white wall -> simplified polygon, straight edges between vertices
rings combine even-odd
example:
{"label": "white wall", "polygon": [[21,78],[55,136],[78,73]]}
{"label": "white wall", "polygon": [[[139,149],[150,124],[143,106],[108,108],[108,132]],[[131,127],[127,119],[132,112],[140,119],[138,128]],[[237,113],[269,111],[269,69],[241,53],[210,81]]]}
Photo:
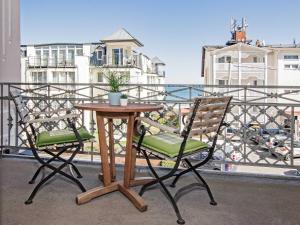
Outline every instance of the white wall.
{"label": "white wall", "polygon": [[19,0],[0,0],[1,11],[0,13],[1,17],[0,54],[0,82],[17,82],[21,80],[21,76],[20,69],[21,69],[20,62],[20,17]]}
{"label": "white wall", "polygon": [[[0,82],[20,82],[21,80],[20,50],[20,15],[19,0],[0,0],[0,15],[1,19],[0,30]],[[0,128],[3,121],[3,128],[4,126],[3,134],[3,138],[0,143],[0,144],[8,145],[7,120],[8,118],[8,103],[4,100],[3,111],[3,115],[0,115]],[[12,141],[14,139],[14,126],[10,136]],[[7,89],[5,88],[3,89],[4,95],[7,95]],[[14,115],[12,114],[12,115],[14,119]],[[13,145],[15,143],[10,143]]]}

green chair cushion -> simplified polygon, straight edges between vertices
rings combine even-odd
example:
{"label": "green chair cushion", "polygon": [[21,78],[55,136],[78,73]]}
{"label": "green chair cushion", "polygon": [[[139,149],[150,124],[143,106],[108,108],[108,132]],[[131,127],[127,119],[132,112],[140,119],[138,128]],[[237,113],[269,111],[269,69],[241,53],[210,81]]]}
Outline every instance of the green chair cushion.
{"label": "green chair cushion", "polygon": [[[73,131],[71,130],[66,129],[67,130],[65,130],[43,131],[37,135],[36,146],[39,147],[68,143],[75,142],[77,141],[77,139]],[[78,131],[79,134],[82,139],[83,140],[87,140],[93,138],[93,136],[84,128],[79,128]]]}
{"label": "green chair cushion", "polygon": [[[145,136],[143,142],[142,141],[142,146],[147,148],[151,150],[162,154],[167,156],[170,158],[178,157],[177,156],[179,153],[180,147],[183,140],[184,139],[174,134],[168,133],[161,133],[153,135]],[[198,150],[207,148],[208,146],[207,144],[197,140],[189,138],[186,143],[184,154],[189,153],[191,153]],[[139,136],[134,136],[133,140],[134,140],[137,144],[139,140]]]}

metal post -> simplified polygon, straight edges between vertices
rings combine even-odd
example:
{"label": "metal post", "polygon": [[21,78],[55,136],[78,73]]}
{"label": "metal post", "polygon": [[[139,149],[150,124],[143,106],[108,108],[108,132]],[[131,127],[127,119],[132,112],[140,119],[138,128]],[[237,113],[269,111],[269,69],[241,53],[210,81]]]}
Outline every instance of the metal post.
{"label": "metal post", "polygon": [[[90,127],[91,125],[90,130],[93,135],[94,133],[94,126],[93,113],[94,112],[90,111]],[[94,98],[93,94],[94,96],[93,88],[94,86],[90,84],[89,87],[90,85],[90,100],[92,104],[94,102]],[[92,141],[91,143],[91,162],[95,161],[94,160],[94,146]],[[82,123],[84,123],[84,110],[82,110],[82,115],[83,115],[82,119]]]}
{"label": "metal post", "polygon": [[4,129],[3,128],[3,115],[4,117],[3,112],[3,83],[1,83],[1,104],[0,102],[1,106],[0,105],[1,109],[0,111],[1,125],[1,147],[0,145],[1,151],[0,158],[2,158],[3,152],[3,137],[4,139],[3,135],[4,137],[3,133]]}
{"label": "metal post", "polygon": [[291,127],[290,131],[291,139],[291,147],[290,152],[291,156],[290,158],[290,162],[293,167],[294,163],[294,141],[295,125],[295,120],[294,111],[295,109],[293,105],[291,108]]}
{"label": "metal post", "polygon": [[189,101],[193,100],[192,99],[192,88],[193,87],[189,86]]}

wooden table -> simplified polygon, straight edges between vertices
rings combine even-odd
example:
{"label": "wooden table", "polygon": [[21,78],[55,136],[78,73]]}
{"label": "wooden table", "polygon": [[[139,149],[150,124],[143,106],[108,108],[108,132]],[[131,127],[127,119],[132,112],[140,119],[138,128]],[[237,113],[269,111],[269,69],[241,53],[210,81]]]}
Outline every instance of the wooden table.
{"label": "wooden table", "polygon": [[[98,103],[91,103],[89,104],[81,104],[75,105],[75,108],[79,109],[95,111],[96,114],[101,161],[103,177],[102,176],[103,187],[96,187],[78,195],[76,199],[77,204],[87,203],[94,198],[115,191],[119,191],[125,195],[135,206],[135,207],[141,211],[147,210],[147,206],[142,198],[132,189],[130,187],[144,184],[149,181],[149,179],[143,178],[135,179],[135,170],[136,150],[132,146],[134,131],[135,118],[142,112],[147,112],[156,111],[162,109],[162,106],[150,104],[128,104],[128,106],[112,106],[108,104]],[[124,171],[124,177],[123,181],[116,181],[114,150],[113,123],[113,119],[127,119],[127,136],[125,160]],[[105,127],[104,118],[108,118],[109,140],[109,147],[107,146],[105,134]]]}

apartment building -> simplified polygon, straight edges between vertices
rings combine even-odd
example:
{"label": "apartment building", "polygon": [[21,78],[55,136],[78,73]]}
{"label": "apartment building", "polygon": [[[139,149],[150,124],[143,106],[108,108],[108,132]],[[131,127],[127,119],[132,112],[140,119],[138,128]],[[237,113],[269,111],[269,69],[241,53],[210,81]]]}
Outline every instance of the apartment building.
{"label": "apartment building", "polygon": [[247,24],[243,18],[242,26],[237,26],[236,21],[232,22],[232,38],[224,45],[211,45],[203,46],[202,55],[202,75],[205,84],[220,85],[258,85],[293,86],[300,85],[300,44],[295,43],[287,45],[282,44],[278,45],[267,45],[262,41],[257,41],[252,45],[250,40],[247,40],[246,32]]}
{"label": "apartment building", "polygon": [[[129,84],[163,84],[165,79],[164,63],[158,57],[150,58],[137,50],[144,45],[126,30],[122,28],[104,38],[98,42],[90,43],[54,43],[26,45],[21,45],[21,78],[22,82],[33,83],[101,83],[106,83],[105,75],[109,71],[115,71],[129,77]],[[139,94],[137,89],[131,89],[128,94],[135,97],[145,97],[153,95],[150,90],[142,89]],[[101,95],[104,93],[99,90],[97,94]],[[161,87],[155,87],[154,89],[164,89]]]}

